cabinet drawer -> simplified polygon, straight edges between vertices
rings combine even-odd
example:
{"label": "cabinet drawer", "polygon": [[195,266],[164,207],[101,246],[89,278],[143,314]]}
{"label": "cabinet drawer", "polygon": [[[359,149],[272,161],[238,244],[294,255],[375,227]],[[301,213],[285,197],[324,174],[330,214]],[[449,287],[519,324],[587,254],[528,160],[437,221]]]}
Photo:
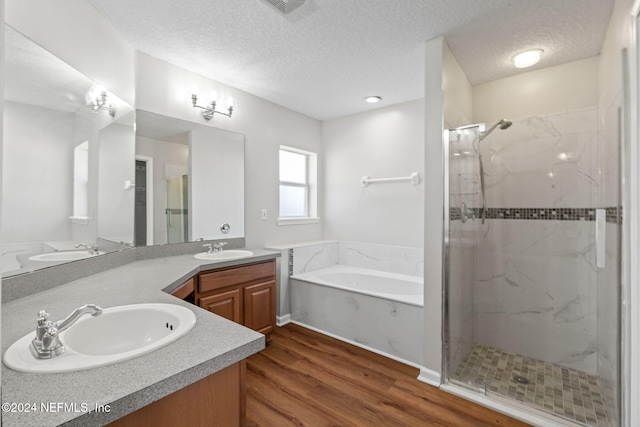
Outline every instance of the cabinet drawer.
{"label": "cabinet drawer", "polygon": [[234,267],[202,274],[199,277],[199,292],[202,293],[226,287],[240,284],[269,277],[275,276],[275,261],[267,262],[246,266]]}

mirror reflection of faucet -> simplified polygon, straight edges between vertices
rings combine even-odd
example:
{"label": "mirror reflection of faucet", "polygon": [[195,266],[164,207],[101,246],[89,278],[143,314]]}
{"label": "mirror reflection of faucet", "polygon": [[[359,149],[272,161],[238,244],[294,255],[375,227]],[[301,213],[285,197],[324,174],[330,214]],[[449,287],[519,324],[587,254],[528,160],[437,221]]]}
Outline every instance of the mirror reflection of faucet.
{"label": "mirror reflection of faucet", "polygon": [[91,244],[79,243],[75,245],[75,248],[79,248],[83,247],[87,249],[88,253],[92,255],[97,255],[99,254],[98,245],[96,244]]}
{"label": "mirror reflection of faucet", "polygon": [[219,252],[223,252],[223,247],[229,242],[215,242],[213,243],[207,243],[202,245],[202,246],[208,248],[207,253],[209,254]]}

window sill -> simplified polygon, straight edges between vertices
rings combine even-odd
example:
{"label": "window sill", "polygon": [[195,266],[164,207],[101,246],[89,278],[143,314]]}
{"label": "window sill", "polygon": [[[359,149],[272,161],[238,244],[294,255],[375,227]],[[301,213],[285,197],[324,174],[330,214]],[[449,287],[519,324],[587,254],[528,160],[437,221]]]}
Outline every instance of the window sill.
{"label": "window sill", "polygon": [[320,219],[319,217],[282,217],[277,219],[277,224],[281,226],[286,225],[298,225],[311,224],[315,224],[319,223]]}
{"label": "window sill", "polygon": [[72,224],[87,225],[90,223],[88,222],[92,219],[89,217],[79,217],[71,216],[70,219]]}

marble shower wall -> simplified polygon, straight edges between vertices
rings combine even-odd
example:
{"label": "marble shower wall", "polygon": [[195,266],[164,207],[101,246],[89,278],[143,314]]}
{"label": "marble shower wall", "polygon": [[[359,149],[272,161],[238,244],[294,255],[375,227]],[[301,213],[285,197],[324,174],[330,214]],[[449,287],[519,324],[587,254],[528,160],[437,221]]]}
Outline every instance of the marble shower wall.
{"label": "marble shower wall", "polygon": [[504,351],[543,360],[596,375],[597,339],[597,280],[595,262],[595,223],[591,221],[492,220],[486,222],[483,236],[479,244],[477,255],[478,268],[474,291],[474,342],[499,348]]}
{"label": "marble shower wall", "polygon": [[[481,235],[477,243],[476,278],[473,295],[474,342],[500,348],[506,351],[540,359],[597,375],[598,355],[598,273],[595,263],[595,221],[567,218],[558,210],[558,220],[488,219],[484,225],[478,225]],[[598,124],[598,107],[518,120],[507,130],[496,130],[480,143],[485,168],[487,208],[528,208],[543,211],[565,208],[576,209],[607,207],[601,204],[604,164],[598,148],[601,137]]]}

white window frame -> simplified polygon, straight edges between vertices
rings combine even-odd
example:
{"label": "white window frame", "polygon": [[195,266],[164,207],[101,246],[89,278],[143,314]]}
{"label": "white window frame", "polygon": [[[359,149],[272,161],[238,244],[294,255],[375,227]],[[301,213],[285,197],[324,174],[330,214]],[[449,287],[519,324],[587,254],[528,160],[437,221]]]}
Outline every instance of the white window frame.
{"label": "white window frame", "polygon": [[88,225],[90,219],[89,210],[88,194],[89,176],[89,142],[85,141],[74,147],[74,154],[73,159],[74,163],[73,186],[73,206],[72,210],[73,214],[70,218],[72,223],[82,225]]}
{"label": "white window frame", "polygon": [[[304,155],[306,159],[305,171],[306,175],[306,183],[299,183],[279,180],[279,190],[281,185],[292,187],[305,188],[305,215],[299,216],[279,216],[277,221],[278,225],[287,225],[314,224],[320,222],[317,213],[317,154],[313,152],[308,151],[288,146],[281,145],[278,151],[286,151]],[[278,212],[280,212],[280,199],[279,201]]]}

